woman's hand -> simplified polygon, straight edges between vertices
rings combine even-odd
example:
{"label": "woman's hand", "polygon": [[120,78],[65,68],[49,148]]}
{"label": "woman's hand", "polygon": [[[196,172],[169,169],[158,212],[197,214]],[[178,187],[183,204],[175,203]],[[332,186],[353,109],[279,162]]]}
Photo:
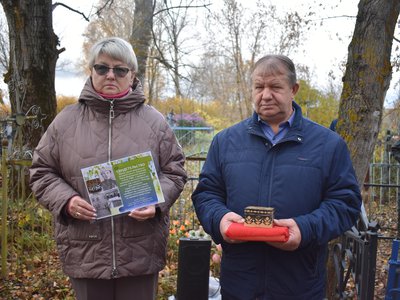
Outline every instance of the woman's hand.
{"label": "woman's hand", "polygon": [[132,210],[129,214],[129,216],[137,220],[138,221],[144,221],[146,220],[154,217],[156,212],[156,209],[154,205],[149,205],[151,206],[148,206]]}
{"label": "woman's hand", "polygon": [[74,218],[82,220],[95,220],[97,215],[94,207],[82,198],[80,196],[76,195],[69,199],[69,200],[66,207],[67,211],[68,214]]}

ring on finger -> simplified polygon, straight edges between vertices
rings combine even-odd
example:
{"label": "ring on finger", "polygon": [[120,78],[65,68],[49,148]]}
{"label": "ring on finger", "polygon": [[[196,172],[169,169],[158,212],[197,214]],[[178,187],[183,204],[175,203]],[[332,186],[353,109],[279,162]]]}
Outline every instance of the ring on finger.
{"label": "ring on finger", "polygon": [[79,217],[80,215],[79,211],[78,213],[77,211],[75,214],[75,217]]}

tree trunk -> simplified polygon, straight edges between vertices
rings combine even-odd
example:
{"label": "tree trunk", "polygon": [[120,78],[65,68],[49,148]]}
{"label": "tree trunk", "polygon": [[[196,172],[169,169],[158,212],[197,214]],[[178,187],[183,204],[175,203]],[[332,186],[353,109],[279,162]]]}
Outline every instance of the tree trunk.
{"label": "tree trunk", "polygon": [[[55,68],[59,53],[57,49],[58,37],[53,33],[52,18],[52,0],[15,1],[7,0],[0,0],[7,18],[9,30],[10,60],[9,68],[5,77],[5,81],[8,85],[9,90],[12,114],[17,120],[16,124],[22,128],[21,146],[31,149],[36,146],[42,134],[56,115],[55,72]],[[36,122],[26,116],[37,115]],[[36,105],[39,109],[31,109]]]}
{"label": "tree trunk", "polygon": [[143,84],[146,72],[146,66],[150,44],[152,39],[153,19],[154,6],[153,1],[147,0],[135,0],[135,7],[133,24],[132,29],[132,33],[130,39],[132,45],[138,60],[138,72],[137,76]]}
{"label": "tree trunk", "polygon": [[[345,74],[343,80],[343,88],[341,98],[337,128],[338,133],[345,139],[350,150],[353,163],[358,181],[361,188],[364,182],[380,128],[385,96],[390,83],[392,70],[390,59],[394,32],[400,9],[400,0],[360,0],[358,7],[358,13],[353,37],[348,49],[348,59]],[[327,299],[336,299],[333,282],[337,283],[332,261],[332,255],[329,254],[328,272]],[[335,242],[333,240],[330,244],[330,253]]]}
{"label": "tree trunk", "polygon": [[370,159],[373,153],[380,127],[385,96],[390,83],[392,70],[390,59],[394,32],[400,9],[400,0],[360,0],[358,7],[359,8],[353,38],[349,46],[347,66],[343,81],[343,87],[339,111],[339,118],[337,128],[338,133],[343,137],[349,146],[358,181],[362,185],[368,169]]}

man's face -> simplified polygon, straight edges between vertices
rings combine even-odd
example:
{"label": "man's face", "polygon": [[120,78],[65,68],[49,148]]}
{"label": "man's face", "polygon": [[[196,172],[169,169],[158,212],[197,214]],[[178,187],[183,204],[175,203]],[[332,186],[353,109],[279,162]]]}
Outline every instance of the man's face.
{"label": "man's face", "polygon": [[110,179],[111,176],[109,175],[111,174],[109,170],[102,170],[101,174],[102,176],[105,180]]}
{"label": "man's face", "polygon": [[289,83],[288,76],[282,73],[276,74],[271,74],[267,75],[256,70],[253,74],[252,87],[252,97],[254,109],[261,119],[267,122],[268,124],[277,125],[289,119],[292,112],[292,101],[299,88],[298,84],[296,84],[292,87]]}

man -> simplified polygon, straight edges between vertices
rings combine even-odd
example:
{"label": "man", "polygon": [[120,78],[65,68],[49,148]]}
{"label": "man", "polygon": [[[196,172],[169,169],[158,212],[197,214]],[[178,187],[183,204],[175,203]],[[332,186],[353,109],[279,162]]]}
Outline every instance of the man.
{"label": "man", "polygon": [[[354,225],[360,212],[361,198],[358,185],[346,144],[336,133],[303,117],[301,109],[293,100],[299,89],[294,64],[288,57],[280,55],[267,55],[256,62],[252,75],[252,95],[254,110],[253,116],[217,134],[213,140],[196,189],[192,196],[197,215],[204,228],[217,244],[221,243],[223,250],[221,266],[221,292],[224,299],[276,299],[281,300],[292,299],[322,300],[325,295],[325,286],[327,245],[330,240],[340,235]],[[227,238],[226,231],[232,222],[243,223],[244,208],[248,206],[265,206],[275,208],[275,225],[289,227],[289,239],[286,243],[241,242]]]}
{"label": "man", "polygon": [[103,168],[101,171],[101,173],[102,179],[101,184],[103,191],[112,189],[113,188],[117,186],[116,181],[112,174],[112,171],[108,169]]}

